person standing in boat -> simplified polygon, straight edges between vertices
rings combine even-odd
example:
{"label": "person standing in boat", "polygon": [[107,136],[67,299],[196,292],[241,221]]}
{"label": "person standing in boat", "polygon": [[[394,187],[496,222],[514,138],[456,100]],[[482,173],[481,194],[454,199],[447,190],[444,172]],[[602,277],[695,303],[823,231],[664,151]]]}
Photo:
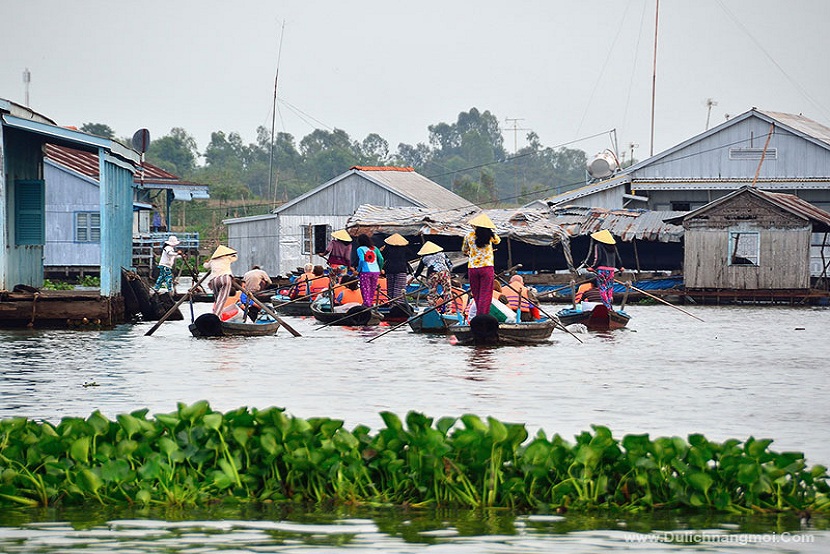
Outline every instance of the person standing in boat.
{"label": "person standing in boat", "polygon": [[351,267],[352,253],[352,238],[345,229],[341,229],[332,233],[330,241],[325,251],[317,254],[320,256],[326,258],[336,280],[346,274]]}
{"label": "person standing in boat", "polygon": [[202,265],[211,272],[208,278],[208,286],[213,292],[214,296],[213,313],[218,316],[224,308],[230,294],[233,284],[233,280],[231,268],[231,264],[237,260],[237,251],[223,245],[219,245],[209,260]]}
{"label": "person standing in boat", "polygon": [[473,226],[473,230],[465,236],[462,245],[462,252],[468,255],[468,277],[470,288],[470,292],[476,304],[478,313],[488,315],[491,302],[493,287],[495,279],[494,264],[494,253],[493,246],[500,243],[500,238],[495,232],[495,226],[487,214],[483,213],[470,220],[469,224]]}
{"label": "person standing in boat", "polygon": [[408,262],[408,246],[409,242],[400,234],[394,233],[384,240],[385,245],[382,249],[384,256],[384,270],[387,282],[387,288],[389,299],[398,302],[403,302],[401,298],[406,285],[407,275],[412,272]]}
{"label": "person standing in boat", "polygon": [[442,313],[449,311],[450,307],[448,304],[452,298],[451,274],[452,264],[442,247],[428,240],[417,253],[421,258],[419,264],[414,273],[416,280],[426,270],[427,285],[429,290],[427,300],[431,306],[439,306],[438,311]]}
{"label": "person standing in boat", "polygon": [[165,241],[158,266],[159,274],[157,279],[153,288],[157,293],[163,285],[171,296],[174,292],[174,287],[172,271],[173,266],[178,258],[183,256],[180,251],[174,248],[181,243],[175,235],[172,235]]}
{"label": "person standing in boat", "polygon": [[616,241],[610,232],[605,228],[590,235],[594,241],[591,260],[589,264],[589,271],[595,271],[597,284],[603,303],[608,309],[612,309],[614,280],[617,266],[621,271],[625,271],[615,245]]}
{"label": "person standing in boat", "polygon": [[366,234],[360,234],[357,239],[356,260],[355,265],[359,275],[359,282],[364,306],[370,307],[374,305],[377,291],[377,286],[384,260],[383,256],[378,248],[374,246],[371,238]]}

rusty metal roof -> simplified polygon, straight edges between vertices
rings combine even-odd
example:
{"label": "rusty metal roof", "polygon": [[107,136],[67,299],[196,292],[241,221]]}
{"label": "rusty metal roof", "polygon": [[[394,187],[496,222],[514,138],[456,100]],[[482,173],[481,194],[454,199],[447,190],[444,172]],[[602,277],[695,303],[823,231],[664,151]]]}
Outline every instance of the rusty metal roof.
{"label": "rusty metal roof", "polygon": [[[627,209],[615,210],[569,206],[553,210],[542,208],[500,209],[483,210],[494,223],[500,236],[539,246],[553,246],[570,237],[588,235],[601,229],[606,229],[624,241],[641,240],[667,242],[679,242],[683,235],[683,226],[665,222],[664,219],[681,215],[686,212],[659,212]],[[423,208],[405,207],[385,207],[362,205],[346,223],[346,227],[353,234],[378,232],[388,234],[396,232],[408,236],[423,235],[463,236],[471,230],[467,222],[480,211],[474,208],[436,211]]]}

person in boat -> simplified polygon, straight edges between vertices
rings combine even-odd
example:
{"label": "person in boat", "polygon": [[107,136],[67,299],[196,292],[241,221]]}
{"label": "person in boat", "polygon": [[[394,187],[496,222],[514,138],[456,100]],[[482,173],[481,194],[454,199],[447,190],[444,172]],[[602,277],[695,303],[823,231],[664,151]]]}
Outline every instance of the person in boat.
{"label": "person in boat", "polygon": [[366,234],[360,234],[357,239],[357,248],[355,251],[356,262],[352,265],[356,266],[359,276],[359,282],[364,305],[368,307],[375,305],[377,286],[384,260],[383,256],[380,251],[373,243],[371,238]]}
{"label": "person in boat", "polygon": [[449,309],[450,313],[460,314],[463,318],[467,312],[469,297],[468,293],[464,289],[461,282],[457,279],[451,279],[451,287],[450,291],[452,300],[449,305]]}
{"label": "person in boat", "polygon": [[330,283],[330,279],[325,274],[325,268],[321,265],[314,265],[311,274],[312,275],[311,279],[308,283],[308,293],[312,301],[318,298],[322,292],[328,290]]}
{"label": "person in boat", "polygon": [[174,248],[181,243],[175,235],[172,235],[165,241],[158,266],[159,274],[153,288],[157,293],[163,285],[171,296],[174,292],[174,287],[172,269],[177,259],[183,256],[182,252]]}
{"label": "person in boat", "polygon": [[325,251],[317,254],[320,256],[326,258],[334,276],[338,279],[345,274],[351,269],[352,251],[352,238],[345,229],[340,229],[332,233],[330,241]]}
{"label": "person in boat", "polygon": [[306,297],[310,298],[311,290],[311,283],[314,278],[313,267],[314,269],[314,264],[310,263],[306,263],[303,268],[303,273],[295,277],[289,293],[289,296],[292,300],[301,297]]}
{"label": "person in boat", "polygon": [[214,296],[213,313],[218,316],[222,311],[233,287],[233,279],[232,275],[231,264],[237,260],[237,252],[227,246],[219,245],[209,260],[203,263],[203,267],[210,271],[208,279],[208,286],[213,292]]}
{"label": "person in boat", "polygon": [[501,287],[507,300],[507,305],[513,310],[520,314],[521,321],[531,321],[539,319],[539,310],[534,299],[530,288],[525,286],[522,275],[513,275],[507,286]]}
{"label": "person in boat", "polygon": [[468,255],[468,276],[471,294],[475,300],[479,313],[489,313],[489,307],[491,302],[493,285],[495,281],[494,262],[494,253],[493,246],[500,243],[500,238],[495,232],[495,226],[489,217],[483,212],[468,222],[473,226],[473,230],[465,236],[462,245],[462,252]]}
{"label": "person in boat", "polygon": [[334,288],[334,305],[355,304],[363,304],[363,300],[357,279],[347,276],[343,276],[343,283]]}
{"label": "person in boat", "polygon": [[412,271],[408,261],[408,241],[401,234],[395,233],[384,239],[385,246],[381,249],[384,254],[385,263],[384,268],[387,284],[388,295],[389,299],[398,302],[402,302],[401,298],[405,287],[408,274]]}
{"label": "person in boat", "polygon": [[451,299],[451,272],[452,264],[442,247],[428,240],[417,253],[421,258],[412,278],[418,279],[425,270],[428,289],[427,299],[430,306],[438,306],[438,311],[443,313],[449,309],[447,305]]}
{"label": "person in boat", "polygon": [[242,276],[242,283],[246,293],[243,293],[244,301],[247,305],[246,307],[247,313],[252,321],[256,321],[259,314],[260,308],[251,300],[246,297],[249,292],[252,296],[265,289],[272,282],[269,275],[257,265],[253,265],[251,269]]}
{"label": "person in boat", "polygon": [[591,260],[589,264],[589,271],[595,271],[597,275],[597,284],[603,303],[608,309],[612,309],[614,277],[618,266],[621,271],[625,271],[616,248],[616,242],[613,236],[606,228],[590,235],[594,241]]}

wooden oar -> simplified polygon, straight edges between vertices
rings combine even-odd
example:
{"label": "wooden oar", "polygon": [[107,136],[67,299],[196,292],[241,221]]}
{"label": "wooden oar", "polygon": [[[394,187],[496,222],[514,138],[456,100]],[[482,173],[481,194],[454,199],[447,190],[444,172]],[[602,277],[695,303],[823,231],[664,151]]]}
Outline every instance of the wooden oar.
{"label": "wooden oar", "polygon": [[[522,300],[526,300],[530,304],[534,306],[543,314],[554,322],[558,328],[564,331],[582,343],[581,339],[563,325],[558,317],[547,312],[537,303],[527,298],[522,298],[520,290],[516,290],[510,283],[501,278],[497,279],[500,281],[510,289],[519,295],[519,307],[521,307]],[[517,324],[521,317],[520,309],[517,313]]]}
{"label": "wooden oar", "polygon": [[[378,306],[374,305],[372,306],[364,307],[364,309],[348,314],[331,322],[326,323],[323,325],[316,328],[315,327],[315,331],[338,323],[346,320],[355,316],[366,312],[376,308]],[[398,300],[403,299],[410,293],[404,292],[403,294],[389,300],[381,305],[387,305],[392,303]],[[332,305],[332,311],[334,306],[333,299],[331,299]],[[420,291],[421,289],[417,289]]]}
{"label": "wooden oar", "polygon": [[[314,293],[310,293],[293,299],[292,300],[280,303],[274,306],[275,308],[279,308],[293,303],[301,300],[308,299],[314,295]],[[349,281],[341,284],[346,285],[357,281],[355,280]],[[327,275],[323,277],[328,277]],[[321,276],[317,278],[322,278]]]}
{"label": "wooden oar", "polygon": [[144,336],[151,336],[161,325],[183,302],[189,298],[196,289],[200,288],[201,283],[211,274],[208,272],[194,285],[175,303],[173,307],[168,310],[151,329],[146,332]]}
{"label": "wooden oar", "polygon": [[704,320],[694,315],[689,312],[678,307],[658,297],[647,292],[632,285],[627,285],[615,279],[615,282],[624,286],[630,286],[630,288],[636,291],[671,307],[681,312],[702,322],[704,322]]}
{"label": "wooden oar", "polygon": [[282,319],[270,308],[261,302],[252,294],[246,290],[244,286],[240,285],[234,280],[232,280],[232,287],[237,290],[239,290],[245,294],[247,298],[273,318],[282,326],[288,330],[294,337],[302,336],[299,332],[294,329]]}

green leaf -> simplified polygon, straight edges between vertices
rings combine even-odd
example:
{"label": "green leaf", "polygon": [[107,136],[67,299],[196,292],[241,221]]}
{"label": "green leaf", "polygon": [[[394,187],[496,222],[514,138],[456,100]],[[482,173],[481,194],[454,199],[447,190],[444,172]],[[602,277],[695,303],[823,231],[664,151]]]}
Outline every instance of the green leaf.
{"label": "green leaf", "polygon": [[380,415],[386,426],[389,429],[400,432],[403,432],[403,426],[401,421],[399,417],[395,414],[387,411],[382,411]]}
{"label": "green leaf", "polygon": [[111,422],[96,409],[87,420],[89,424],[94,430],[96,436],[104,435],[108,432]]}
{"label": "green leaf", "polygon": [[95,493],[103,486],[103,482],[100,476],[91,470],[84,468],[86,469],[81,470],[77,484],[83,491]]}
{"label": "green leaf", "polygon": [[219,430],[222,424],[223,420],[223,415],[218,412],[213,412],[215,413],[206,414],[203,419],[205,427],[212,430],[217,431]]}
{"label": "green leaf", "polygon": [[706,494],[713,483],[712,477],[706,473],[702,472],[695,472],[687,475],[687,479],[690,484],[698,490]]}
{"label": "green leaf", "polygon": [[491,435],[493,442],[497,444],[504,442],[507,438],[508,434],[507,429],[503,423],[492,417],[488,417],[488,421]]}
{"label": "green leaf", "polygon": [[86,436],[75,440],[70,447],[70,456],[78,462],[88,463],[89,455],[89,450],[91,441],[90,437]]}

